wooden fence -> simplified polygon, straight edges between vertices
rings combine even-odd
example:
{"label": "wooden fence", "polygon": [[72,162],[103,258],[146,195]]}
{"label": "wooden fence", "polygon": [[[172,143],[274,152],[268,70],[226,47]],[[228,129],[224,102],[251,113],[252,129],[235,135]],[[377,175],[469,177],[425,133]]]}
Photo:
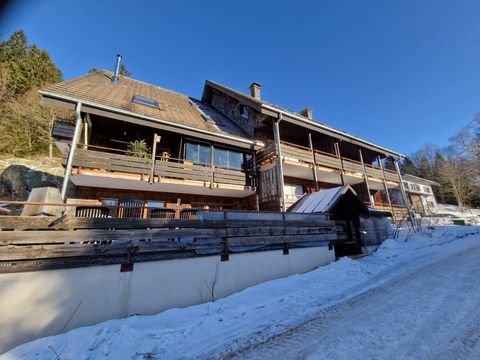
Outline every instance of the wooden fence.
{"label": "wooden fence", "polygon": [[229,219],[226,212],[223,219],[206,220],[121,218],[32,217],[0,216],[0,273],[17,272],[111,264],[121,264],[121,271],[132,271],[134,262],[159,260],[211,255],[220,255],[223,261],[228,260],[229,253],[278,249],[283,249],[284,254],[288,254],[289,248],[300,246],[328,246],[333,241],[346,239],[343,223],[322,219],[315,215],[306,215],[302,218],[288,218],[288,214],[276,214],[283,218],[247,220]]}

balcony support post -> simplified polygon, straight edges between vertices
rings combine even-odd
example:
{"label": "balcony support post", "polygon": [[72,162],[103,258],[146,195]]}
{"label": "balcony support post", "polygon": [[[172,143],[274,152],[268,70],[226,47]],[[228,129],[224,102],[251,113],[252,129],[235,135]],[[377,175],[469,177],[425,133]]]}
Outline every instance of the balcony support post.
{"label": "balcony support post", "polygon": [[61,195],[63,202],[65,200],[68,184],[72,170],[73,161],[77,145],[80,139],[83,122],[81,111],[82,103],[78,102],[75,109],[76,115],[76,120],[74,132],[68,155],[61,191]]}
{"label": "balcony support post", "polygon": [[343,159],[342,159],[340,151],[339,144],[336,140],[334,143],[334,146],[336,155],[340,162],[340,172],[341,182],[342,186],[345,186],[344,173]]}
{"label": "balcony support post", "polygon": [[153,184],[154,180],[154,171],[155,167],[156,153],[157,145],[160,141],[161,140],[161,136],[160,136],[155,133],[154,134],[153,138],[152,151],[152,162],[150,171],[149,182],[151,184]]}
{"label": "balcony support post", "polygon": [[412,213],[411,204],[408,198],[403,184],[403,180],[398,163],[398,159],[394,159],[394,163],[395,167],[399,180],[400,184],[400,188],[403,200],[406,207],[407,207],[408,217],[409,218],[413,228],[415,228],[415,224],[412,217]]}
{"label": "balcony support post", "polygon": [[260,186],[259,175],[257,169],[256,157],[256,153],[254,151],[252,154],[253,177],[252,182],[253,180],[253,184],[249,184],[255,188],[255,201],[256,211],[258,212],[260,209],[259,198]]}
{"label": "balcony support post", "polygon": [[313,177],[315,185],[315,188],[318,193],[319,190],[318,180],[317,171],[317,167],[316,163],[315,154],[313,146],[312,137],[310,132],[309,131],[308,137],[310,150],[311,152],[313,164]]}
{"label": "balcony support post", "polygon": [[277,161],[276,165],[277,183],[278,193],[280,201],[280,207],[282,212],[285,212],[286,210],[284,191],[284,178],[283,163],[283,159],[280,140],[279,123],[282,121],[283,117],[282,113],[278,113],[278,118],[273,124],[274,136],[274,140],[276,148],[276,153]]}
{"label": "balcony support post", "polygon": [[92,125],[90,117],[90,114],[86,114],[84,121],[84,143],[86,145],[82,148],[87,149],[88,149],[89,137],[90,133],[90,129]]}
{"label": "balcony support post", "polygon": [[210,189],[213,189],[214,185],[214,176],[215,178],[214,171],[214,147],[212,143],[210,146],[210,168],[211,174],[210,185]]}
{"label": "balcony support post", "polygon": [[368,199],[370,206],[373,207],[374,205],[372,202],[370,192],[370,187],[368,181],[368,175],[365,163],[364,162],[362,150],[359,147],[359,155],[363,169],[364,177],[364,181],[367,189]]}
{"label": "balcony support post", "polygon": [[378,156],[377,159],[378,159],[378,163],[382,171],[384,187],[388,203],[390,208],[391,208],[392,214],[394,220],[395,222],[396,218],[393,207],[388,189],[386,177],[384,168],[380,156]]}

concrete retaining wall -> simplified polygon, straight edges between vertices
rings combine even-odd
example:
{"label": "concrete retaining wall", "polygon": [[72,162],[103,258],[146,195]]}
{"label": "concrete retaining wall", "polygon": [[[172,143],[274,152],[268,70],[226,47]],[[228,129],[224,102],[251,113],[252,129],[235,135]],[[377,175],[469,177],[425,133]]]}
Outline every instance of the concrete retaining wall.
{"label": "concrete retaining wall", "polygon": [[0,354],[18,345],[35,339],[64,332],[77,327],[94,324],[107,320],[125,317],[135,314],[155,314],[170,308],[188,306],[209,301],[211,296],[207,284],[211,285],[215,278],[218,268],[218,280],[215,287],[215,297],[220,298],[261,282],[311,270],[334,260],[334,252],[325,247],[311,247],[313,248],[290,249],[290,255],[283,255],[281,250],[235,254],[230,254],[230,261],[220,262],[220,256],[146,262],[135,264],[133,272],[119,273],[120,265],[97,266],[82,268],[6,274],[0,274]]}

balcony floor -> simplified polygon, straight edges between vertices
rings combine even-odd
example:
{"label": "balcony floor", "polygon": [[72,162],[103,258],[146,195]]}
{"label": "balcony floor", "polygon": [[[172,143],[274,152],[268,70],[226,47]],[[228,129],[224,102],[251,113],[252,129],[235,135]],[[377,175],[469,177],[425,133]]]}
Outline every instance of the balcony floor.
{"label": "balcony floor", "polygon": [[254,189],[234,185],[222,184],[217,184],[212,188],[199,181],[186,181],[170,179],[162,179],[162,182],[156,182],[151,185],[148,181],[132,178],[121,178],[117,175],[113,176],[104,176],[107,174],[72,174],[71,179],[72,183],[77,186],[81,186],[102,188],[119,189],[173,193],[212,196],[242,198],[255,194]]}

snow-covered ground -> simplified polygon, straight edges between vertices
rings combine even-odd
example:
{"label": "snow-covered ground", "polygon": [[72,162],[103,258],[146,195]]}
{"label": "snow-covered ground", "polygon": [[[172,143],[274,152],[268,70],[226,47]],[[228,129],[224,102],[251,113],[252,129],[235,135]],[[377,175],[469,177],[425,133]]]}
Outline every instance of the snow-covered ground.
{"label": "snow-covered ground", "polygon": [[480,227],[442,226],[423,229],[418,233],[404,230],[399,239],[386,241],[373,255],[355,261],[347,258],[307,273],[261,284],[215,302],[182,309],[173,309],[154,316],[137,316],[73,330],[65,334],[42,339],[20,346],[1,356],[0,359],[172,359],[207,358],[348,358],[480,358],[480,238]]}

